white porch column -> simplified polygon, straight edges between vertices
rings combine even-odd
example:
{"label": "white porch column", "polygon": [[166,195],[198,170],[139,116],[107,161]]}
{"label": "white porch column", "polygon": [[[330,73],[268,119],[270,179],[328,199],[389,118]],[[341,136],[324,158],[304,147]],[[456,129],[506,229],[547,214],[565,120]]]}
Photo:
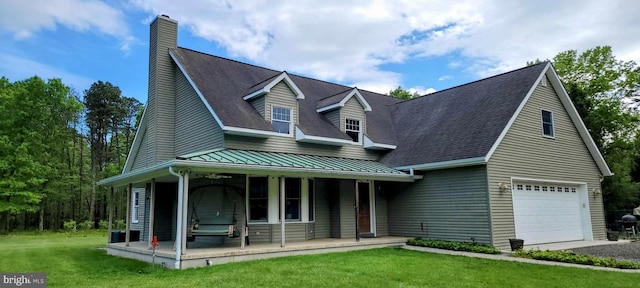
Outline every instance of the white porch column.
{"label": "white porch column", "polygon": [[112,225],[113,221],[113,203],[114,189],[112,185],[110,188],[110,196],[108,206],[109,206],[108,219],[108,243],[111,243],[112,241],[112,233],[113,229]]}
{"label": "white porch column", "polygon": [[178,201],[176,217],[176,232],[174,246],[174,250],[176,250],[175,259],[175,269],[180,269],[182,250],[182,239],[181,235],[182,229],[182,223],[181,219],[183,212],[183,196],[184,192],[183,185],[184,183],[183,178],[184,178],[180,171],[174,171],[173,167],[169,167],[169,172],[173,175],[178,176],[177,202]]}
{"label": "white porch column", "polygon": [[286,223],[285,214],[285,209],[286,211],[285,202],[286,195],[285,186],[285,177],[283,176],[281,177],[280,178],[280,210],[281,232],[281,247],[285,247],[285,221]]}
{"label": "white porch column", "polygon": [[360,240],[359,221],[359,184],[358,180],[355,180],[355,215],[356,241],[359,242]]}
{"label": "white porch column", "polygon": [[184,183],[183,184],[183,190],[182,213],[180,221],[182,222],[182,229],[181,233],[182,243],[181,242],[182,248],[182,255],[186,255],[187,233],[188,228],[187,223],[188,206],[189,178],[189,171],[185,171],[183,178]]}
{"label": "white porch column", "polygon": [[148,222],[149,227],[148,232],[149,230],[148,237],[148,248],[152,250],[152,242],[154,234],[155,209],[155,199],[156,193],[155,188],[156,180],[154,177],[151,181],[150,192],[148,193],[150,193],[149,197],[150,201],[149,206],[150,204],[149,217],[149,224]]}
{"label": "white porch column", "polygon": [[130,232],[131,218],[132,194],[133,196],[132,189],[132,183],[130,183],[127,190],[127,198],[126,219],[126,227],[125,242],[125,246],[129,247],[130,237]]}

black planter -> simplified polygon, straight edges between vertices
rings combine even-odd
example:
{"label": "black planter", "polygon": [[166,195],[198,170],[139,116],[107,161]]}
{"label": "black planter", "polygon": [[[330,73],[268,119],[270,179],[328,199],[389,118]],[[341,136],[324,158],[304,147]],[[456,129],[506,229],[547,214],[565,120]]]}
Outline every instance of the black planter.
{"label": "black planter", "polygon": [[518,250],[523,249],[524,244],[524,240],[520,239],[509,239],[510,244],[512,252]]}
{"label": "black planter", "polygon": [[619,236],[619,232],[617,231],[607,231],[607,239],[610,241],[618,241]]}

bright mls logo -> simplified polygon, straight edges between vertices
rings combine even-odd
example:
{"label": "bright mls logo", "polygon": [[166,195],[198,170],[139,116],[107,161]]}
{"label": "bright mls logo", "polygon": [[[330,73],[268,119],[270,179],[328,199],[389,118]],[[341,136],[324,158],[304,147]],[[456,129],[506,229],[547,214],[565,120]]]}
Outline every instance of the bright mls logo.
{"label": "bright mls logo", "polygon": [[46,287],[46,273],[0,273],[1,279],[0,284],[0,288],[11,287],[19,287],[23,288],[38,287]]}

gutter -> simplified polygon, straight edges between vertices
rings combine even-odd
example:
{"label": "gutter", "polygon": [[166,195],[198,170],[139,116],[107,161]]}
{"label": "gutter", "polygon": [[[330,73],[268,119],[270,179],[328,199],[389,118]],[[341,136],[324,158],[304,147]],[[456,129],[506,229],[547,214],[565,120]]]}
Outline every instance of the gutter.
{"label": "gutter", "polygon": [[[182,216],[183,212],[183,197],[184,191],[183,187],[184,177],[181,173],[177,173],[173,170],[173,166],[169,166],[169,173],[179,178],[178,183],[178,198],[177,215]],[[182,252],[182,238],[181,234],[182,228],[182,221],[176,221],[177,226],[176,230],[178,235],[176,235],[175,243],[176,243],[175,267],[175,269],[180,269],[180,265]]]}

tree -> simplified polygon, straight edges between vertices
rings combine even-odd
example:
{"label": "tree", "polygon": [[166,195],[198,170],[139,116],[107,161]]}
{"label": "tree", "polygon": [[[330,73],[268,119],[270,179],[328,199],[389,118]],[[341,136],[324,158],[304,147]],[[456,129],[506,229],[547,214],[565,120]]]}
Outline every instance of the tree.
{"label": "tree", "polygon": [[86,107],[86,123],[89,128],[89,136],[88,138],[91,151],[91,168],[92,190],[87,202],[89,208],[88,217],[89,221],[93,221],[96,213],[97,188],[95,183],[100,173],[108,163],[108,135],[117,134],[117,128],[126,112],[123,107],[120,89],[108,82],[99,81],[92,84],[90,88],[84,92],[84,103]]}
{"label": "tree", "polygon": [[8,230],[11,218],[21,213],[41,211],[40,226],[42,227],[44,208],[42,199],[65,192],[62,188],[68,179],[60,175],[67,175],[63,166],[59,165],[63,160],[65,148],[72,134],[70,124],[76,120],[82,106],[69,93],[70,89],[58,79],[51,79],[46,82],[38,77],[12,83],[3,76],[0,80],[0,112],[3,116],[0,120],[0,209],[5,224],[4,228]]}
{"label": "tree", "polygon": [[634,181],[633,172],[639,170],[634,168],[640,151],[640,136],[637,132],[640,124],[640,118],[633,105],[637,100],[640,83],[640,69],[634,61],[617,61],[610,46],[599,46],[579,54],[575,49],[559,53],[553,60],[554,67],[565,87],[584,123],[614,174],[612,177],[606,177],[602,183],[604,201],[607,209],[629,208],[636,206],[640,190],[640,184]]}
{"label": "tree", "polygon": [[416,98],[421,96],[420,94],[416,92],[412,93],[407,90],[405,90],[400,86],[399,85],[396,89],[392,90],[390,90],[389,95],[396,98],[403,99],[409,99]]}

